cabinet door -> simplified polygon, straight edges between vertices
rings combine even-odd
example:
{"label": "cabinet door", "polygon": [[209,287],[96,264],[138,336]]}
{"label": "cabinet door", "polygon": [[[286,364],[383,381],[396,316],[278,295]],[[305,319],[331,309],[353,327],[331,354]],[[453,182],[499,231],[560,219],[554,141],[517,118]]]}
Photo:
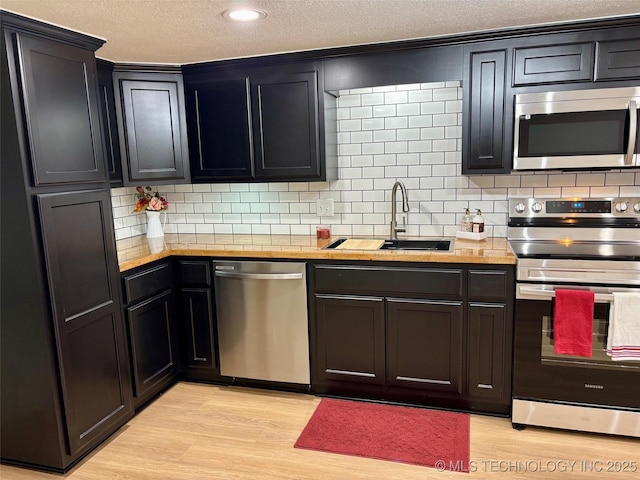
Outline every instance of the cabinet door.
{"label": "cabinet door", "polygon": [[468,381],[469,396],[495,401],[502,400],[509,402],[510,392],[507,388],[510,383],[510,370],[511,358],[510,354],[512,341],[507,335],[510,330],[507,325],[506,308],[504,304],[493,304],[471,303],[469,307],[469,315],[468,366],[469,370]]}
{"label": "cabinet door", "polygon": [[514,86],[531,85],[549,83],[562,83],[582,81],[591,81],[593,77],[594,51],[593,42],[520,48],[516,48],[514,52],[514,77],[513,82]]}
{"label": "cabinet door", "polygon": [[98,104],[96,92],[97,86],[95,60],[93,52],[79,48],[18,34],[17,39],[25,116],[34,182],[36,186],[42,185],[99,182],[105,182],[106,176]]}
{"label": "cabinet door", "polygon": [[511,156],[503,148],[503,142],[505,114],[506,50],[483,52],[471,52],[466,56],[463,101],[463,174],[480,173],[507,173],[511,166]]}
{"label": "cabinet door", "polygon": [[385,344],[384,299],[377,297],[336,296],[328,295],[316,295],[317,349],[316,370],[320,381],[332,380],[379,385],[385,385]]}
{"label": "cabinet door", "polygon": [[132,411],[130,376],[118,288],[119,279],[111,214],[110,193],[102,190],[38,196],[42,227],[44,252],[47,266],[60,373],[61,388],[70,450],[72,455],[95,444],[126,421]]}
{"label": "cabinet door", "polygon": [[388,298],[387,303],[387,384],[443,392],[449,392],[458,394],[462,393],[463,341],[463,315],[462,302],[452,302],[420,300],[396,299]]}
{"label": "cabinet door", "polygon": [[640,39],[630,39],[628,40],[602,41],[597,43],[596,52],[596,62],[595,77],[596,81],[640,78]]}
{"label": "cabinet door", "polygon": [[223,179],[248,179],[253,177],[253,151],[250,121],[249,77],[240,77],[233,79],[213,80],[215,79],[197,80],[186,79],[186,104],[189,139],[191,173],[193,181],[205,181]]}
{"label": "cabinet door", "polygon": [[210,288],[181,288],[183,332],[186,343],[186,366],[213,370],[217,368],[214,331],[214,322],[212,293]]}
{"label": "cabinet door", "polygon": [[120,98],[117,107],[121,151],[126,155],[123,164],[124,185],[137,185],[145,183],[185,183],[189,181],[188,152],[182,76],[178,74],[141,74],[117,72],[113,76],[117,83],[117,94]]}
{"label": "cabinet door", "polygon": [[99,62],[97,71],[98,77],[98,95],[106,157],[106,165],[110,182],[112,187],[117,187],[122,185],[122,169],[115,108],[115,101],[112,74],[113,67]]}
{"label": "cabinet door", "polygon": [[253,128],[255,143],[255,178],[312,179],[320,176],[319,125],[317,71],[297,73],[277,73],[252,77],[251,84]]}
{"label": "cabinet door", "polygon": [[134,394],[138,401],[143,401],[161,389],[165,384],[167,379],[173,377],[177,370],[176,339],[178,334],[174,330],[174,315],[173,294],[170,290],[162,293],[146,301],[128,308],[127,313],[133,375]]}

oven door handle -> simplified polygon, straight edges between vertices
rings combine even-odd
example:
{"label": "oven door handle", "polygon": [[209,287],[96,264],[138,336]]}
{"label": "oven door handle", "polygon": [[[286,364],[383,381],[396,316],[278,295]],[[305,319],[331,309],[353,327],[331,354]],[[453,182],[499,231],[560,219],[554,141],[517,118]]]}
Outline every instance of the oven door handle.
{"label": "oven door handle", "polygon": [[[535,297],[547,299],[551,299],[555,297],[555,290],[537,288],[521,286],[518,286],[517,291],[517,298],[522,299]],[[612,294],[594,293],[594,303],[612,303],[614,298]]]}

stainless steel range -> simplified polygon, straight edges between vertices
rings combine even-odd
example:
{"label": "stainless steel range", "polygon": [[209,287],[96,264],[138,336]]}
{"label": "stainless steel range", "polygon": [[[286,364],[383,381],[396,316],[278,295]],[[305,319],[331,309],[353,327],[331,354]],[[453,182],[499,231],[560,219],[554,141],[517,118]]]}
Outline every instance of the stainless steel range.
{"label": "stainless steel range", "polygon": [[[513,402],[512,421],[515,428],[531,425],[640,437],[640,360],[615,360],[606,353],[609,324],[613,318],[614,299],[619,292],[640,292],[640,197],[607,199],[511,199],[509,207],[510,215],[508,237],[511,246],[517,257]],[[555,354],[554,310],[557,289],[570,290],[586,290],[594,292],[592,348],[588,355]],[[631,318],[632,323],[640,321],[640,307]]]}

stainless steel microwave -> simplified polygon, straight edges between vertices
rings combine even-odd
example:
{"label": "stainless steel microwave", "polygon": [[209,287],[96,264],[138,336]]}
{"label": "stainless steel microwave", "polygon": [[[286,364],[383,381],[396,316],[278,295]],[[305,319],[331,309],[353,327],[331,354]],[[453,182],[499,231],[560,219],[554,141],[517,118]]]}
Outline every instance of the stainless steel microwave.
{"label": "stainless steel microwave", "polygon": [[638,152],[638,107],[640,103],[640,86],[613,88],[547,92],[516,95],[515,104],[514,148],[514,170],[577,169],[591,169],[640,167],[640,156]]}

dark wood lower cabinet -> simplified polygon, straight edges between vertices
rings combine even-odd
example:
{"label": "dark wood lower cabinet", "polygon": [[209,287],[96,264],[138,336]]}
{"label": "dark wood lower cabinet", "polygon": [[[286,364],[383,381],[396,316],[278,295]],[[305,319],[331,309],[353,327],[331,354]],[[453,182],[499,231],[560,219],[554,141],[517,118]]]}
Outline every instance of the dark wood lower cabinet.
{"label": "dark wood lower cabinet", "polygon": [[[443,264],[386,264],[375,266],[369,262],[358,264],[318,264],[313,266],[310,278],[310,300],[314,317],[311,322],[312,390],[317,394],[366,398],[506,415],[510,412],[511,378],[511,362],[514,282],[512,266],[447,265]],[[408,286],[407,278],[415,279]]]}
{"label": "dark wood lower cabinet", "polygon": [[468,349],[469,353],[468,380],[468,390],[470,395],[479,399],[508,402],[510,389],[506,388],[511,376],[511,350],[512,322],[507,321],[507,304],[471,303],[468,308],[469,330]]}
{"label": "dark wood lower cabinet", "polygon": [[131,413],[129,378],[115,264],[107,260],[113,250],[113,234],[105,216],[111,207],[107,190],[39,195],[38,200],[53,309],[54,327],[56,334],[67,430],[70,449],[73,454],[94,443]]}
{"label": "dark wood lower cabinet", "polygon": [[179,317],[183,347],[184,375],[187,379],[199,381],[222,381],[220,376],[217,349],[217,338],[215,304],[215,298],[213,288],[212,264],[210,259],[186,258],[180,258],[176,263],[180,293],[180,308]]}
{"label": "dark wood lower cabinet", "polygon": [[319,380],[342,381],[379,385],[385,385],[385,328],[384,299],[377,297],[365,297],[326,295],[316,295],[315,301],[316,305],[317,338],[318,352],[317,359]]}
{"label": "dark wood lower cabinet", "polygon": [[215,352],[215,337],[212,293],[210,288],[181,288],[182,314],[186,354],[186,368],[214,370],[218,368]]}
{"label": "dark wood lower cabinet", "polygon": [[163,260],[124,273],[122,282],[127,302],[126,309],[126,317],[133,385],[134,406],[137,409],[176,381],[181,368],[180,355],[180,338],[177,320],[171,263],[169,260]]}
{"label": "dark wood lower cabinet", "polygon": [[172,291],[168,290],[144,302],[127,309],[134,388],[134,394],[138,402],[146,397],[169,378],[175,375],[177,368],[177,332],[174,333],[175,317]]}
{"label": "dark wood lower cabinet", "polygon": [[387,302],[387,384],[420,389],[424,391],[462,393],[463,349],[464,345],[463,328],[463,311],[462,302],[445,302],[441,301],[389,298]]}

